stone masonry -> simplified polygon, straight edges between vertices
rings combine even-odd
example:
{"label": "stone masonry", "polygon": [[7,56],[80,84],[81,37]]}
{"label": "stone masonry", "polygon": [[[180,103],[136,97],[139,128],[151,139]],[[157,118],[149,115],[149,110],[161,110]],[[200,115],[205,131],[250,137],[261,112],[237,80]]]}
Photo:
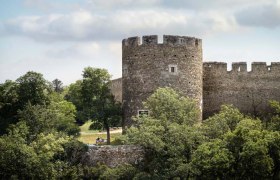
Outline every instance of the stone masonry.
{"label": "stone masonry", "polygon": [[122,78],[113,81],[112,87],[112,93],[116,96],[117,100],[122,101],[124,112],[124,125],[129,126],[132,124],[131,117],[138,115],[139,111],[144,110],[142,104],[158,87],[172,87],[183,95],[196,99],[198,107],[202,109],[203,120],[217,112],[222,104],[232,104],[238,108],[244,113],[254,115],[259,115],[268,110],[268,100],[275,100],[280,101],[280,63],[271,63],[270,67],[263,62],[256,62],[252,64],[252,70],[248,72],[246,63],[242,62],[232,63],[232,71],[227,71],[227,64],[219,62],[203,62],[202,53],[202,40],[193,37],[179,36],[170,36],[164,35],[162,44],[158,44],[158,37],[154,35],[152,36],[143,36],[141,45],[139,37],[133,37],[122,40],[122,53],[123,74]]}
{"label": "stone masonry", "polygon": [[84,159],[87,161],[83,162],[85,164],[90,166],[94,166],[98,164],[98,163],[107,165],[107,166],[111,167],[115,167],[119,165],[128,164],[136,165],[140,163],[144,160],[145,154],[144,148],[140,146],[130,145],[121,145],[117,146],[100,146],[90,147]]}
{"label": "stone masonry", "polygon": [[140,37],[133,37],[123,40],[122,45],[122,67],[123,71],[122,82],[122,101],[123,105],[125,126],[130,126],[132,123],[132,116],[136,116],[144,110],[142,104],[158,87],[171,87],[183,94],[183,95],[188,96],[196,100],[198,108],[201,108],[202,104],[202,40],[193,37],[179,36],[170,36],[164,35],[162,44],[158,44],[158,37],[154,35],[152,36],[143,36],[142,40],[142,44],[140,44]]}

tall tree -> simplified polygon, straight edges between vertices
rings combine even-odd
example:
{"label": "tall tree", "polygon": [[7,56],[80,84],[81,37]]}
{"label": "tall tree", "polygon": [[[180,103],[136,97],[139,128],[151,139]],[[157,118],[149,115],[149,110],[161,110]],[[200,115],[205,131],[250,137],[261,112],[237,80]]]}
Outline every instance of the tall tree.
{"label": "tall tree", "polygon": [[23,107],[29,102],[33,105],[40,104],[48,104],[49,102],[48,94],[51,91],[47,82],[43,77],[43,75],[39,73],[31,71],[29,71],[24,75],[18,78],[16,81],[19,85],[18,90],[18,98],[21,109]]}
{"label": "tall tree", "polygon": [[101,69],[89,67],[86,67],[83,72],[83,80],[81,84],[81,92],[83,105],[83,109],[88,119],[93,119],[101,122],[106,130],[107,132],[107,143],[110,144],[110,127],[113,121],[119,120],[120,110],[120,105],[115,102],[114,98],[109,89],[110,77],[109,73],[105,69]]}
{"label": "tall tree", "polygon": [[121,108],[120,104],[115,101],[113,96],[110,91],[109,86],[110,88],[110,76],[107,70],[98,68],[86,67],[82,73],[83,79],[80,81],[78,81],[74,84],[70,85],[68,95],[67,93],[66,98],[72,102],[76,106],[77,110],[77,117],[79,122],[83,123],[88,120],[92,120],[100,122],[107,131],[107,143],[110,144],[110,127],[120,121],[121,113]]}
{"label": "tall tree", "polygon": [[61,81],[58,79],[54,79],[52,82],[52,86],[54,91],[58,93],[62,92],[63,90],[63,85],[62,81]]}

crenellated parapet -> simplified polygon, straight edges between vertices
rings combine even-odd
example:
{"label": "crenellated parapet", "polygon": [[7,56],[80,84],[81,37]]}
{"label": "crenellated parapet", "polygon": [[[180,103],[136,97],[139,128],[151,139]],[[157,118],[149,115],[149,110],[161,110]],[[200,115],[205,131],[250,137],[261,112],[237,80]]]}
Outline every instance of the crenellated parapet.
{"label": "crenellated parapet", "polygon": [[178,46],[197,47],[201,48],[202,46],[202,40],[194,37],[182,36],[167,35],[163,35],[163,43],[159,43],[158,40],[158,36],[156,35],[151,35],[147,36],[143,36],[142,39],[142,44],[141,42],[141,38],[137,36],[135,37],[130,37],[126,39],[123,39],[122,43],[123,47],[133,47],[149,45],[163,45]]}
{"label": "crenellated parapet", "polygon": [[[251,65],[251,70],[248,69],[248,64],[245,62],[234,62],[231,64],[231,68],[229,68],[230,64],[229,64],[222,62],[204,62],[203,65],[204,70],[209,71],[217,71],[221,72],[234,73],[238,72],[243,73],[245,72],[250,73],[264,73],[279,72],[280,70],[280,62],[272,62],[271,65],[267,65],[267,63],[265,62],[252,62]],[[230,70],[228,72],[228,69],[232,69]]]}
{"label": "crenellated parapet", "polygon": [[158,35],[151,35],[147,36],[143,36],[141,40],[140,37],[130,37],[123,40],[122,45],[122,98],[124,113],[124,126],[130,126],[133,124],[132,117],[141,114],[145,110],[142,103],[157,89],[160,87],[171,87],[185,95],[194,99],[197,103],[197,107],[202,110],[202,43],[201,39],[185,36],[179,36],[163,35],[163,43],[158,43]]}

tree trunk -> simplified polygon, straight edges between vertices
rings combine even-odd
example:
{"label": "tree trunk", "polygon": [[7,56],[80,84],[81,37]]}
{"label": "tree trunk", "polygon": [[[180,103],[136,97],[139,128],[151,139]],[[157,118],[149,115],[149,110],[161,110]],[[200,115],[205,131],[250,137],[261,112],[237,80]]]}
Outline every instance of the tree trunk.
{"label": "tree trunk", "polygon": [[104,123],[105,127],[105,128],[107,132],[107,145],[110,145],[110,128],[107,122]]}

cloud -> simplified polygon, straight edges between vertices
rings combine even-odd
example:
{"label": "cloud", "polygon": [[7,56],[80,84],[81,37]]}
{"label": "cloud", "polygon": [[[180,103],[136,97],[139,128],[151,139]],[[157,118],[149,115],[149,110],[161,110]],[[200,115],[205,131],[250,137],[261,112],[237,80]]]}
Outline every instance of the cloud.
{"label": "cloud", "polygon": [[235,28],[236,25],[233,18],[225,14],[214,12],[202,12],[166,10],[162,9],[162,11],[152,10],[129,10],[117,11],[113,13],[104,15],[94,14],[86,10],[81,10],[67,14],[53,14],[42,16],[30,16],[20,17],[6,21],[3,25],[8,34],[26,36],[38,41],[48,42],[63,41],[92,41],[119,40],[127,36],[133,36],[139,34],[162,34],[166,33],[173,34],[190,34],[198,36],[205,34],[213,33],[223,31],[230,31]]}
{"label": "cloud", "polygon": [[260,27],[271,28],[275,28],[280,26],[280,1],[278,0],[276,1],[272,1],[272,3],[264,5],[257,5],[246,8],[240,11],[235,14],[237,22],[242,25],[245,26]]}
{"label": "cloud", "polygon": [[68,3],[70,2],[65,3],[57,1],[51,0],[24,0],[23,3],[26,7],[31,8],[32,8],[45,12],[49,12],[63,10],[63,11],[79,9],[80,5],[77,3]]}
{"label": "cloud", "polygon": [[55,58],[59,59],[64,58],[79,59],[88,58],[92,57],[96,55],[100,52],[100,45],[96,43],[87,43],[83,42],[85,43],[77,43],[73,45],[69,46],[65,48],[53,48],[46,51],[46,56],[50,58]]}

